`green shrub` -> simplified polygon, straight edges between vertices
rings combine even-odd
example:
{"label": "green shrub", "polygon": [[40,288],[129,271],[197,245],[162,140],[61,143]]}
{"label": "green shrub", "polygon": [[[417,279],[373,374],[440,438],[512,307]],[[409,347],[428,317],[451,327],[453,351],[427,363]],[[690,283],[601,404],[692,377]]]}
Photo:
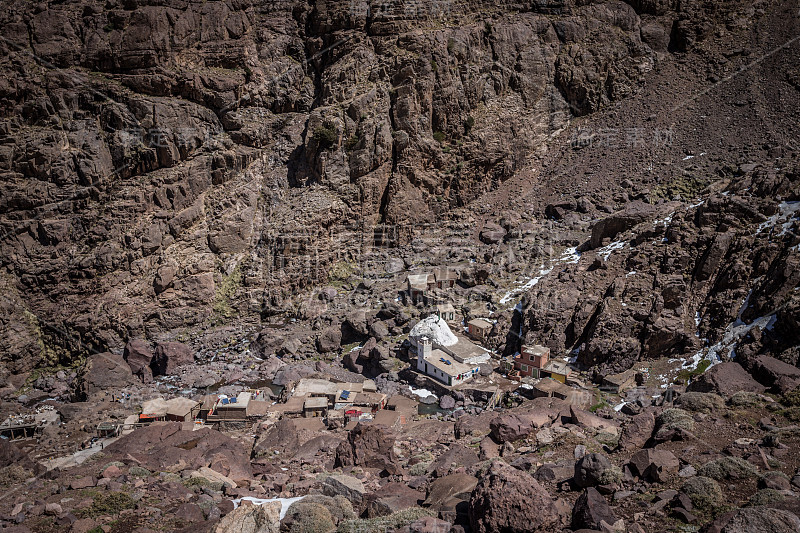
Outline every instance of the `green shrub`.
{"label": "green shrub", "polygon": [[798,387],[784,394],[781,399],[781,403],[787,406],[800,406],[800,387]]}
{"label": "green shrub", "polygon": [[360,138],[356,135],[352,135],[345,141],[344,146],[347,151],[353,151],[360,141]]}
{"label": "green shrub", "polygon": [[428,466],[430,465],[430,462],[419,462],[409,467],[409,474],[413,476],[421,476],[426,474]]}
{"label": "green shrub", "polygon": [[417,520],[426,516],[435,516],[438,514],[431,509],[416,507],[406,509],[387,516],[368,519],[360,519],[343,521],[337,529],[337,533],[351,533],[355,531],[392,531],[400,529]]}
{"label": "green shrub", "polygon": [[148,469],[138,466],[132,466],[128,471],[130,475],[137,477],[147,477],[153,474]]}
{"label": "green shrub", "polygon": [[692,392],[686,392],[679,397],[676,403],[685,409],[696,412],[710,413],[717,410],[724,408],[724,400],[721,396],[712,393]]}
{"label": "green shrub", "polygon": [[693,431],[694,427],[694,421],[691,415],[685,410],[677,408],[669,408],[662,412],[659,416],[657,420],[659,431],[675,429],[682,429],[688,431]]}
{"label": "green shrub", "polygon": [[792,422],[800,422],[800,406],[793,406],[786,409],[779,410],[778,413],[783,416],[788,420]]}
{"label": "green shrub", "polygon": [[783,502],[785,500],[785,496],[780,491],[773,489],[763,489],[756,492],[747,502],[747,506],[761,506],[779,503]]}
{"label": "green shrub", "polygon": [[436,131],[433,133],[433,137],[437,142],[442,143],[444,142],[446,137],[444,133],[440,131]]}
{"label": "green shrub", "polygon": [[339,139],[339,135],[334,124],[326,121],[322,125],[315,128],[312,137],[320,146],[324,150],[326,150],[337,144]]}
{"label": "green shrub", "polygon": [[724,502],[724,496],[719,485],[715,480],[708,477],[699,476],[688,479],[684,484],[681,489],[691,500],[695,507],[705,511],[711,510],[720,507]]}
{"label": "green shrub", "polygon": [[475,121],[474,117],[470,115],[465,121],[464,124],[465,130],[468,134],[472,129],[474,127]]}
{"label": "green shrub", "polygon": [[0,485],[5,486],[16,485],[33,476],[33,473],[25,469],[19,465],[12,465],[0,469]]}
{"label": "green shrub", "polygon": [[612,465],[611,467],[603,471],[600,476],[598,480],[602,485],[614,484],[618,483],[622,480],[623,476],[622,470],[618,467]]}
{"label": "green shrub", "polygon": [[107,494],[101,493],[95,493],[92,505],[79,511],[83,518],[92,518],[104,515],[116,515],[126,509],[131,509],[135,508],[135,502],[131,496],[124,492],[112,492]]}
{"label": "green shrub", "polygon": [[762,403],[760,396],[756,393],[744,391],[739,391],[731,396],[729,402],[732,406],[739,407],[756,407]]}
{"label": "green shrub", "polygon": [[728,457],[726,456],[703,465],[698,472],[700,475],[712,478],[718,480],[738,480],[756,477],[757,473],[755,466],[743,459],[736,457]]}

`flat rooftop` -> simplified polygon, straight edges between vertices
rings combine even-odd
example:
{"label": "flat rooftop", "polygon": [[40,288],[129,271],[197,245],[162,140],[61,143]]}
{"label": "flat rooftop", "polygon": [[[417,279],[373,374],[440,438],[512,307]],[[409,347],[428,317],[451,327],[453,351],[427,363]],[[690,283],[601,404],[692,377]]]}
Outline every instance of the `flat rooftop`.
{"label": "flat rooftop", "polygon": [[[437,349],[432,351],[430,356],[425,358],[425,362],[444,372],[446,375],[453,376],[457,376],[464,373],[471,373],[474,367],[456,361],[452,356],[441,350]],[[449,360],[450,364],[445,363]],[[439,360],[444,359],[445,361]]]}

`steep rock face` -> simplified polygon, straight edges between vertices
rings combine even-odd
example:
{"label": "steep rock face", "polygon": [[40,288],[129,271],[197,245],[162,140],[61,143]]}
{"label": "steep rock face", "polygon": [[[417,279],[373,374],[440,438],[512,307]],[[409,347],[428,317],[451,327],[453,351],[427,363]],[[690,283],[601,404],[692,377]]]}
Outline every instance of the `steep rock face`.
{"label": "steep rock face", "polygon": [[[588,367],[597,366],[601,373],[624,370],[641,358],[690,355],[701,350],[706,339],[707,352],[713,357],[728,358],[738,344],[744,357],[754,361],[757,353],[773,352],[791,360],[798,338],[788,313],[797,306],[797,275],[792,269],[798,258],[796,229],[797,219],[795,199],[800,198],[796,166],[777,174],[758,170],[730,181],[726,190],[713,193],[700,205],[684,207],[669,202],[650,212],[649,218],[613,237],[617,240],[583,254],[579,262],[567,266],[558,277],[548,276],[538,283],[527,301],[525,332],[528,342],[542,342],[557,351],[578,349],[578,362]],[[609,233],[604,229],[592,237],[590,248],[603,243],[594,238]]]}
{"label": "steep rock face", "polygon": [[[13,59],[2,67],[0,110],[6,120],[0,132],[2,264],[9,283],[27,298],[3,306],[4,340],[16,360],[9,368],[16,373],[54,359],[68,362],[75,354],[69,335],[97,349],[119,351],[131,337],[161,340],[175,330],[282,312],[294,294],[325,278],[332,263],[348,259],[356,240],[347,237],[347,226],[361,218],[368,225],[430,222],[450,206],[462,205],[511,176],[552,132],[562,129],[570,115],[588,113],[635,92],[655,62],[655,51],[641,40],[641,20],[632,7],[620,2],[561,2],[556,6],[525,5],[516,13],[482,0],[447,12],[422,4],[401,14],[367,4],[326,1],[102,3],[90,0],[68,3],[11,2],[0,16],[4,31],[3,54]],[[68,335],[44,335],[26,313],[41,316]],[[401,239],[411,239],[413,228],[399,229]]]}

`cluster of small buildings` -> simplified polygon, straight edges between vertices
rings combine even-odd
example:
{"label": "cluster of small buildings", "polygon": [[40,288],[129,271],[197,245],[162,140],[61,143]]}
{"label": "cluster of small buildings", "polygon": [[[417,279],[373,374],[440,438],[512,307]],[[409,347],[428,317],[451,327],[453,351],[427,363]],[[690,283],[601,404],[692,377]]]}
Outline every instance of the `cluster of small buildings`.
{"label": "cluster of small buildings", "polygon": [[386,406],[387,399],[386,395],[378,392],[374,381],[368,379],[361,383],[345,382],[337,382],[316,378],[303,378],[297,382],[291,396],[285,404],[281,404],[274,406],[286,416],[302,416],[308,418],[317,417],[359,419],[369,419]]}
{"label": "cluster of small buildings", "polygon": [[434,295],[435,289],[446,289],[453,288],[458,278],[458,273],[448,267],[434,268],[432,272],[408,273],[406,277],[407,287],[406,295],[413,304],[422,303],[428,304]]}
{"label": "cluster of small buildings", "polygon": [[167,400],[161,398],[157,398],[146,401],[142,404],[142,412],[138,417],[137,423],[146,424],[157,421],[202,422],[212,423],[216,422],[244,420],[263,416],[271,402],[264,391],[256,390],[240,392],[237,396],[233,397],[223,394],[205,396],[202,402],[182,397],[178,397]]}

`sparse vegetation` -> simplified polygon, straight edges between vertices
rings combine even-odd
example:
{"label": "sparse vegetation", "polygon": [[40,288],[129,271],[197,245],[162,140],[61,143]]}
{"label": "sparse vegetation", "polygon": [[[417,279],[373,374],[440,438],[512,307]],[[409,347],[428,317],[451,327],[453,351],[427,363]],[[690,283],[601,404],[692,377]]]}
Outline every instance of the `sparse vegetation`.
{"label": "sparse vegetation", "polygon": [[773,489],[763,489],[756,492],[747,502],[747,506],[760,506],[774,504],[783,502],[785,500],[785,496],[780,491]]}
{"label": "sparse vegetation", "polygon": [[312,137],[319,145],[324,150],[328,150],[339,142],[339,135],[334,124],[326,121],[322,125],[315,128]]}
{"label": "sparse vegetation", "polygon": [[353,151],[360,141],[360,137],[354,134],[349,137],[344,143],[345,150],[349,152]]}
{"label": "sparse vegetation", "polygon": [[711,363],[711,361],[707,359],[702,359],[697,365],[694,369],[688,369],[682,370],[677,374],[677,378],[685,382],[689,382],[698,376],[702,375],[709,367]]}
{"label": "sparse vegetation", "polygon": [[718,483],[713,479],[703,476],[699,476],[688,479],[684,484],[681,489],[691,500],[694,505],[701,510],[707,511],[720,507],[724,501],[724,497],[721,489]]}
{"label": "sparse vegetation", "polygon": [[702,466],[698,471],[700,475],[717,480],[738,480],[752,478],[757,475],[757,470],[752,464],[743,459],[736,457],[724,457],[709,462]]}
{"label": "sparse vegetation", "polygon": [[724,399],[717,394],[696,392],[686,392],[679,397],[676,403],[685,409],[696,412],[709,413],[723,409],[725,404]]}
{"label": "sparse vegetation", "polygon": [[222,281],[216,286],[216,292],[212,308],[217,321],[231,317],[236,313],[230,302],[234,297],[237,289],[241,284],[241,271],[238,265],[229,275],[223,277]]}
{"label": "sparse vegetation", "polygon": [[440,131],[436,131],[433,133],[433,137],[437,142],[442,143],[445,141],[446,137],[444,133]]}
{"label": "sparse vegetation", "polygon": [[658,186],[652,189],[649,199],[651,203],[655,203],[660,199],[673,200],[679,197],[684,200],[690,200],[699,196],[702,191],[709,185],[709,180],[691,176],[677,176],[667,183]]}
{"label": "sparse vegetation", "polygon": [[113,492],[107,493],[94,492],[92,505],[79,511],[83,518],[92,518],[104,515],[116,515],[126,509],[133,509],[135,506],[135,500],[126,492]]}
{"label": "sparse vegetation", "polygon": [[425,516],[436,516],[436,512],[430,509],[416,507],[397,512],[387,516],[368,519],[347,520],[342,522],[337,529],[337,533],[350,533],[353,531],[392,531],[403,527]]}
{"label": "sparse vegetation", "polygon": [[762,401],[758,394],[744,391],[739,391],[731,396],[729,402],[731,406],[738,407],[754,407],[760,405]]}

